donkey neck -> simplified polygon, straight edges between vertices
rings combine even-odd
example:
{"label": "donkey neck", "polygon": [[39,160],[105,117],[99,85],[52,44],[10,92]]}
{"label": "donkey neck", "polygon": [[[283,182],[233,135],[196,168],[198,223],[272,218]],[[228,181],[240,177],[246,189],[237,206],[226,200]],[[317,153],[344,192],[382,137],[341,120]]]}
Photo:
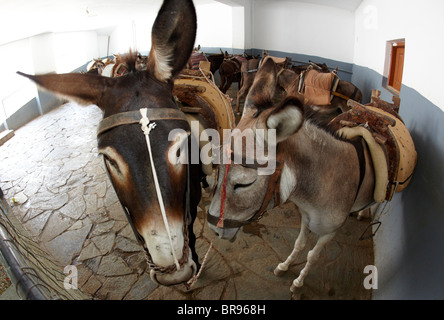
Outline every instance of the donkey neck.
{"label": "donkey neck", "polygon": [[[283,150],[291,150],[285,153],[284,158],[285,164],[283,176],[281,183],[281,200],[284,201],[290,199],[294,202],[319,203],[322,207],[323,203],[328,206],[328,201],[342,197],[344,192],[352,194],[351,198],[356,194],[356,187],[359,183],[360,172],[359,169],[359,160],[354,146],[350,143],[339,139],[309,121],[305,121],[300,130],[295,134],[284,142]],[[344,189],[339,190],[338,185],[345,185]],[[351,200],[350,207],[353,203],[353,199]]]}

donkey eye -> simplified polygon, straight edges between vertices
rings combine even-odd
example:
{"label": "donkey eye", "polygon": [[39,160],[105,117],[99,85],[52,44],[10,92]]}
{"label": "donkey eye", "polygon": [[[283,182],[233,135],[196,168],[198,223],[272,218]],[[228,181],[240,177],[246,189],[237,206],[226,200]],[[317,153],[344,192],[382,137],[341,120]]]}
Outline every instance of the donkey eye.
{"label": "donkey eye", "polygon": [[241,184],[239,183],[234,186],[234,189],[235,191],[239,189],[246,188],[247,188],[253,185],[256,181],[255,179],[253,182],[245,184]]}
{"label": "donkey eye", "polygon": [[110,158],[106,155],[104,155],[104,158],[108,166],[112,167],[118,171],[119,172],[120,172],[118,164],[114,160]]}

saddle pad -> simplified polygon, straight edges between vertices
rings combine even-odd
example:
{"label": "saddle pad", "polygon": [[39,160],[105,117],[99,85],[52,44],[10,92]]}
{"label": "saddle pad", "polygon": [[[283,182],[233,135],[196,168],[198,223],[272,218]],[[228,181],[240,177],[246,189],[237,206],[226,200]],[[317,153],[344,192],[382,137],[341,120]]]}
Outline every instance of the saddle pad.
{"label": "saddle pad", "polygon": [[288,58],[283,58],[271,56],[268,56],[277,64],[282,64],[286,63],[287,59]]}
{"label": "saddle pad", "polygon": [[208,61],[205,55],[201,53],[199,53],[193,52],[190,59],[191,61],[191,69],[194,70],[199,70],[199,66],[201,61]]}
{"label": "saddle pad", "polygon": [[372,159],[374,169],[375,179],[375,185],[374,190],[373,197],[376,202],[380,203],[384,201],[386,197],[386,192],[388,184],[388,170],[386,157],[383,149],[375,140],[370,132],[365,128],[361,126],[355,127],[345,127],[339,130],[338,135],[348,140],[352,140],[358,137],[362,137],[366,142],[368,146]]}
{"label": "saddle pad", "polygon": [[248,61],[247,58],[243,57],[245,56],[240,55],[236,55],[235,58],[237,60],[242,64],[242,62]]}
{"label": "saddle pad", "polygon": [[307,103],[319,106],[323,106],[330,105],[331,101],[331,92],[333,81],[336,76],[332,73],[320,73],[314,70],[310,70],[304,73],[305,76],[304,83],[305,90],[304,91],[305,103]]}

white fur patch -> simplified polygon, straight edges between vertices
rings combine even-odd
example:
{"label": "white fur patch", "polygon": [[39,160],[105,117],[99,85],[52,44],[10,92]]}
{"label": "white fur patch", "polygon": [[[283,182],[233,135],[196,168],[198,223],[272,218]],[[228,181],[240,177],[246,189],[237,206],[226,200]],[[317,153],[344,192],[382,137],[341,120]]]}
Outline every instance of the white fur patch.
{"label": "white fur patch", "polygon": [[[162,221],[161,224],[153,223],[142,227],[141,234],[145,240],[146,245],[151,255],[153,260],[157,265],[166,267],[174,264],[173,256],[167,233]],[[174,251],[178,259],[181,259],[183,254],[184,239],[183,232],[183,223],[173,222],[169,222],[169,225]]]}
{"label": "white fur patch", "polygon": [[110,147],[105,147],[107,148],[99,149],[99,153],[104,155],[105,156],[110,160],[114,162],[115,165],[117,165],[118,169],[109,163],[108,162],[108,167],[111,175],[122,183],[126,183],[125,182],[128,177],[129,171],[129,169],[127,164],[120,155],[114,148]]}
{"label": "white fur patch", "polygon": [[157,47],[152,52],[153,54],[153,58],[155,59],[155,68],[154,72],[156,77],[159,81],[163,81],[165,82],[172,78],[172,71],[173,69],[171,65],[172,58],[172,54],[170,49],[165,49]]}
{"label": "white fur patch", "polygon": [[280,191],[281,203],[283,203],[288,200],[293,190],[295,189],[296,185],[296,178],[294,174],[291,170],[287,165],[288,164],[284,164],[283,170],[281,176],[280,187]]}

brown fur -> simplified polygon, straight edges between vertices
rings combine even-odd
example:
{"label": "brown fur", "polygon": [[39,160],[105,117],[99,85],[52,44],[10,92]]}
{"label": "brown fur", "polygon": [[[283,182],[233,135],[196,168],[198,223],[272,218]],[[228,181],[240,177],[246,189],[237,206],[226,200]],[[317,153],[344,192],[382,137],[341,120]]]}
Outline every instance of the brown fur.
{"label": "brown fur", "polygon": [[[196,14],[192,0],[164,0],[152,30],[152,47],[148,60],[133,52],[117,57],[117,61],[126,65],[128,72],[122,77],[110,78],[86,74],[67,74],[32,76],[21,74],[33,80],[40,86],[57,94],[81,101],[84,105],[95,104],[104,111],[104,118],[119,113],[147,108],[178,108],[173,98],[173,79],[184,67],[192,51],[196,33]],[[146,141],[139,124],[116,127],[102,134],[98,139],[98,148],[108,157],[106,165],[114,167],[110,171],[113,184],[120,201],[128,210],[136,229],[140,235],[149,235],[152,230],[164,234],[163,222],[159,223],[160,212],[151,169],[153,165],[149,160]],[[172,221],[184,221],[186,181],[184,171],[172,174],[165,156],[170,145],[168,134],[171,130],[180,128],[186,131],[190,130],[188,123],[183,120],[158,121],[156,128],[150,133],[150,138],[153,143],[153,159],[168,215]],[[195,236],[192,229],[201,195],[200,178],[200,169],[198,165],[190,165],[191,189],[191,214],[189,242],[195,263],[199,264],[195,248]],[[156,275],[155,278],[162,284],[169,285],[188,280],[196,271],[190,261],[178,272]],[[113,153],[105,153],[111,148],[120,156],[112,160]],[[165,253],[164,261],[170,259],[171,251]],[[161,255],[162,251],[151,253],[156,264],[154,253]],[[127,172],[124,179],[120,178],[121,172]],[[149,238],[144,238],[147,244]],[[181,246],[178,251],[183,251]]]}

